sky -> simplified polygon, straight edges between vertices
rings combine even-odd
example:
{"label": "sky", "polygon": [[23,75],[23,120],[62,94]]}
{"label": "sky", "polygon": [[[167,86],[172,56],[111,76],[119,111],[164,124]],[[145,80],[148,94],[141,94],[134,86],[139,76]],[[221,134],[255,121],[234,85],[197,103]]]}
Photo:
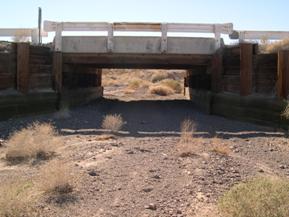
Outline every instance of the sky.
{"label": "sky", "polygon": [[172,22],[195,23],[226,23],[230,22],[234,24],[234,29],[239,30],[276,30],[289,31],[289,1],[287,0],[197,0],[102,0],[0,0],[1,1],[0,28],[31,28],[37,26],[37,15],[38,7],[42,7],[43,20],[62,21],[80,21],[135,22]]}

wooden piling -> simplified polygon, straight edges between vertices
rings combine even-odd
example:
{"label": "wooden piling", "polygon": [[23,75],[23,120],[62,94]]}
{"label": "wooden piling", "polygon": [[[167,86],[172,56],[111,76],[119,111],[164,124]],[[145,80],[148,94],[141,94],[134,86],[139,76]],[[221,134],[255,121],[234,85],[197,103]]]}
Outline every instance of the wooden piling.
{"label": "wooden piling", "polygon": [[247,96],[251,94],[252,92],[252,83],[253,67],[253,58],[254,44],[246,43],[241,43],[240,46],[240,95],[243,96]]}
{"label": "wooden piling", "polygon": [[278,63],[277,82],[277,96],[280,98],[287,99],[288,95],[289,83],[289,51],[287,50],[281,50],[279,51],[278,52]]}
{"label": "wooden piling", "polygon": [[62,90],[62,57],[62,53],[60,52],[54,52],[53,54],[52,71],[54,83],[54,88],[56,91],[60,93]]}
{"label": "wooden piling", "polygon": [[29,89],[29,51],[30,47],[29,43],[17,43],[17,85],[17,90],[24,94],[28,93]]}

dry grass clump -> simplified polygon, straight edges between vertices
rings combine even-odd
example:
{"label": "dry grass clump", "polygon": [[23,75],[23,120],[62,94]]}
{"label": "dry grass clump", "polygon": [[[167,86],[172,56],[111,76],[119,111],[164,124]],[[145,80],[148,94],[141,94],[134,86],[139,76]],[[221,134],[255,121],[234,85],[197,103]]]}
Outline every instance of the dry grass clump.
{"label": "dry grass clump", "polygon": [[0,216],[3,217],[29,217],[36,216],[36,213],[34,207],[33,207],[36,200],[36,196],[33,192],[33,183],[30,181],[21,181],[17,179],[15,181],[15,179],[12,181],[6,181],[5,183],[1,183],[0,188]]}
{"label": "dry grass clump", "polygon": [[38,182],[38,187],[41,192],[48,196],[48,202],[52,202],[61,205],[69,202],[73,202],[77,199],[73,193],[75,183],[79,181],[72,171],[71,167],[64,163],[60,161],[52,161],[44,166],[41,170],[39,175]]}
{"label": "dry grass clump", "polygon": [[113,135],[107,134],[102,134],[104,135],[100,135],[95,138],[97,139],[95,140],[100,141],[115,140],[117,138]]}
{"label": "dry grass clump", "polygon": [[134,79],[128,82],[128,87],[129,89],[133,89],[135,90],[141,88],[147,88],[149,87],[151,83],[149,81],[141,79]]}
{"label": "dry grass clump", "polygon": [[152,94],[154,94],[162,96],[166,96],[174,94],[174,92],[171,88],[166,86],[167,85],[154,85],[149,88],[149,92]]}
{"label": "dry grass clump", "polygon": [[31,160],[46,160],[53,156],[55,149],[61,142],[60,138],[53,125],[49,123],[33,123],[33,124],[21,130],[16,132],[8,139],[7,144],[6,160],[11,163],[20,163],[24,161]]}
{"label": "dry grass clump", "polygon": [[125,123],[121,115],[119,114],[112,114],[110,115],[106,115],[103,120],[102,124],[102,128],[109,130],[113,132],[117,132],[122,128]]}
{"label": "dry grass clump", "polygon": [[224,217],[289,217],[289,181],[286,179],[267,177],[263,177],[261,178],[256,178],[245,183],[238,184],[232,188],[220,199],[219,204],[219,208],[221,212]]}
{"label": "dry grass clump", "polygon": [[213,138],[212,141],[212,147],[211,151],[221,155],[228,156],[230,155],[231,151],[231,149],[226,145],[222,142],[220,138]]}
{"label": "dry grass clump", "polygon": [[71,193],[73,190],[73,184],[74,178],[70,167],[64,163],[60,161],[51,161],[41,168],[40,174],[39,177],[39,189],[45,193],[52,194],[64,194]]}
{"label": "dry grass clump", "polygon": [[151,80],[153,83],[159,82],[165,79],[168,79],[172,77],[168,72],[164,71],[157,71],[158,72],[154,72],[152,75]]}
{"label": "dry grass clump", "polygon": [[262,40],[260,47],[261,54],[262,53],[276,53],[280,50],[288,50],[289,48],[289,38],[285,38],[287,39],[279,40],[281,41],[270,42],[267,40]]}
{"label": "dry grass clump", "polygon": [[176,93],[181,93],[183,89],[182,86],[179,81],[178,81],[171,79],[165,79],[161,81],[160,84],[162,84],[170,88]]}
{"label": "dry grass clump", "polygon": [[287,104],[284,110],[281,114],[281,116],[285,118],[285,119],[289,119],[289,104]]}
{"label": "dry grass clump", "polygon": [[197,150],[199,149],[199,145],[200,143],[199,139],[194,137],[193,134],[196,128],[195,124],[191,120],[187,119],[181,123],[181,133],[180,140],[177,147],[178,155],[181,157],[188,157],[193,155],[196,154]]}

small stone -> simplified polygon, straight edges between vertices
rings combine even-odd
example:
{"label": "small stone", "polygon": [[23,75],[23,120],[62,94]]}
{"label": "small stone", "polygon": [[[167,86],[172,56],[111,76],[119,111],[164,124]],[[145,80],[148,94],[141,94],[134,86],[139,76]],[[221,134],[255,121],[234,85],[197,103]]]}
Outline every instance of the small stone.
{"label": "small stone", "polygon": [[157,208],[156,204],[152,203],[150,203],[150,204],[145,206],[145,209],[156,210],[157,210]]}
{"label": "small stone", "polygon": [[282,169],[286,169],[286,165],[280,165],[279,168]]}
{"label": "small stone", "polygon": [[258,172],[263,173],[264,173],[264,170],[263,169],[259,169]]}
{"label": "small stone", "polygon": [[91,176],[98,176],[98,174],[94,171],[90,171],[87,173]]}
{"label": "small stone", "polygon": [[177,214],[182,214],[182,211],[181,210],[177,210]]}
{"label": "small stone", "polygon": [[153,189],[153,187],[147,187],[142,190],[147,193],[152,191]]}
{"label": "small stone", "polygon": [[133,154],[135,153],[131,150],[129,150],[128,149],[127,154]]}
{"label": "small stone", "polygon": [[162,178],[158,175],[153,175],[152,178],[156,179],[160,179]]}

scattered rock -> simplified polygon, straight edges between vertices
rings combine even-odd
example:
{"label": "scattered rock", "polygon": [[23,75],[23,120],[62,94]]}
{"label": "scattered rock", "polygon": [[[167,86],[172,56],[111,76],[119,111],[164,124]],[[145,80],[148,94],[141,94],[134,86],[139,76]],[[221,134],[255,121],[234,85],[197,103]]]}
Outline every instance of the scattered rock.
{"label": "scattered rock", "polygon": [[279,168],[282,169],[286,169],[288,167],[285,165],[279,165]]}
{"label": "scattered rock", "polygon": [[152,191],[153,189],[153,187],[145,187],[147,188],[143,188],[143,191],[147,193]]}
{"label": "scattered rock", "polygon": [[263,169],[259,169],[258,172],[260,173],[264,173],[264,170]]}
{"label": "scattered rock", "polygon": [[150,203],[150,204],[145,206],[145,209],[156,210],[157,210],[157,208],[156,204],[152,203]]}
{"label": "scattered rock", "polygon": [[157,175],[153,175],[152,178],[157,179],[161,179],[161,177],[160,176],[156,174]]}
{"label": "scattered rock", "polygon": [[98,176],[98,174],[94,171],[90,171],[87,173],[91,176]]}

